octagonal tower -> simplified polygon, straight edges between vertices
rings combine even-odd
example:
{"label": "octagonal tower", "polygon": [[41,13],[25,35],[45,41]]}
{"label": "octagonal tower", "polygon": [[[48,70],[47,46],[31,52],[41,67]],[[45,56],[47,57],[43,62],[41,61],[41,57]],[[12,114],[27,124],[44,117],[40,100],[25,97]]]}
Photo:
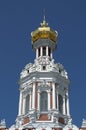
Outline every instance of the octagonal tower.
{"label": "octagonal tower", "polygon": [[40,26],[36,30],[31,33],[32,41],[32,47],[35,52],[36,50],[36,57],[34,61],[34,64],[30,63],[25,66],[20,75],[19,86],[20,84],[20,92],[19,107],[19,111],[18,116],[16,120],[16,126],[19,126],[20,129],[26,129],[26,128],[30,130],[50,130],[55,129],[53,130],[61,129],[66,125],[68,124],[68,121],[70,117],[69,104],[69,81],[67,73],[62,64],[58,63],[54,63],[53,52],[56,49],[58,36],[58,32],[52,29],[48,25],[44,17],[44,19]]}

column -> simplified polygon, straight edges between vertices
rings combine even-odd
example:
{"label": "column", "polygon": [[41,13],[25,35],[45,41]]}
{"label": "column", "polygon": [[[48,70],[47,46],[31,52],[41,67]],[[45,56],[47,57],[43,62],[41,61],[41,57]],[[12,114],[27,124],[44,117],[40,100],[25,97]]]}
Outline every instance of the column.
{"label": "column", "polygon": [[38,58],[38,49],[36,49],[36,58]]}
{"label": "column", "polygon": [[32,109],[35,109],[35,96],[36,98],[35,93],[36,95],[35,89],[36,85],[35,87],[35,82],[33,82],[33,86],[32,99]]}
{"label": "column", "polygon": [[40,111],[40,90],[38,90],[38,111]]}
{"label": "column", "polygon": [[53,100],[52,101],[53,105],[53,109],[56,109],[56,105],[55,102],[56,104],[55,99],[55,83],[52,83],[52,90],[53,88],[52,92],[52,96]]}
{"label": "column", "polygon": [[57,111],[59,111],[59,106],[58,95],[58,89],[57,91]]}
{"label": "column", "polygon": [[52,52],[52,48],[51,51],[51,60],[53,57]]}
{"label": "column", "polygon": [[48,110],[50,110],[50,89],[48,92]]}
{"label": "column", "polygon": [[46,56],[48,56],[48,46],[46,46]]}
{"label": "column", "polygon": [[21,115],[22,113],[22,92],[20,92],[20,96],[19,103],[19,114],[17,115]]}
{"label": "column", "polygon": [[65,115],[66,114],[65,105],[65,94],[63,97],[63,114]]}
{"label": "column", "polygon": [[67,97],[67,115],[70,116],[69,105],[69,99],[68,92],[66,93]]}
{"label": "column", "polygon": [[29,110],[31,110],[31,90],[30,93],[30,103]]}
{"label": "column", "polygon": [[23,114],[25,114],[25,110],[26,104],[26,98],[27,97],[23,96]]}
{"label": "column", "polygon": [[42,57],[43,55],[43,49],[44,48],[40,47],[41,52],[40,53]]}

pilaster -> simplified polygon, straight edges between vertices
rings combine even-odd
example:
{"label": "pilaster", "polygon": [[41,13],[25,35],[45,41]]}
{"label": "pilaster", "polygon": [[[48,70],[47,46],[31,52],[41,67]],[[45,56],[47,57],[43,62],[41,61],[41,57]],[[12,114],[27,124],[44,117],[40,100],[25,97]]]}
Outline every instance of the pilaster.
{"label": "pilaster", "polygon": [[48,110],[50,110],[50,90],[48,90]]}
{"label": "pilaster", "polygon": [[57,111],[59,111],[59,106],[58,95],[58,89],[57,91]]}
{"label": "pilaster", "polygon": [[55,83],[53,81],[52,86],[52,96],[53,100],[52,98],[53,103],[52,101],[53,105],[52,103],[53,107],[51,108],[56,109],[56,105],[55,102],[56,104],[55,95]]}
{"label": "pilaster", "polygon": [[31,99],[32,95],[30,91],[30,103],[29,110],[31,110],[31,103],[32,103]]}
{"label": "pilaster", "polygon": [[38,90],[38,111],[40,111],[40,90]]}
{"label": "pilaster", "polygon": [[20,92],[20,96],[19,103],[19,111],[18,115],[20,116],[22,113],[22,92]]}
{"label": "pilaster", "polygon": [[26,98],[27,97],[23,96],[23,114],[25,114],[25,110],[26,102]]}
{"label": "pilaster", "polygon": [[67,115],[70,116],[69,105],[69,99],[68,92],[66,93],[67,97]]}
{"label": "pilaster", "polygon": [[35,100],[36,95],[36,91],[35,93],[36,88],[36,84],[37,83],[33,82],[33,86],[32,99],[32,109],[35,109],[35,101],[36,99]]}
{"label": "pilaster", "polygon": [[63,114],[65,115],[66,114],[65,105],[65,95],[63,95]]}

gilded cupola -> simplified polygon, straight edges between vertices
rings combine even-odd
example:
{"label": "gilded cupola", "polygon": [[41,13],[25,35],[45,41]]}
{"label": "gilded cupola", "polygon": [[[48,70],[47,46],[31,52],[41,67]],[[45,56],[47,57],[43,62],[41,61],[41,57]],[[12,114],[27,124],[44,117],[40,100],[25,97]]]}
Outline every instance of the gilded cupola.
{"label": "gilded cupola", "polygon": [[42,39],[49,39],[55,43],[57,42],[57,38],[58,34],[57,31],[54,30],[49,27],[48,24],[45,19],[45,15],[44,18],[43,22],[39,25],[41,26],[39,27],[34,31],[31,33],[32,41],[33,45],[37,40]]}

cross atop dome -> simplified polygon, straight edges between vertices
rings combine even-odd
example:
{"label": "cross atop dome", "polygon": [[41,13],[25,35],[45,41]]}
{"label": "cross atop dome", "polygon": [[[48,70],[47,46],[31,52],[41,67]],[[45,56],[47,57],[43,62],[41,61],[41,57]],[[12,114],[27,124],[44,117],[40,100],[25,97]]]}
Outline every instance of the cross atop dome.
{"label": "cross atop dome", "polygon": [[48,25],[47,21],[46,23],[45,11],[44,12],[44,17],[42,18],[44,18],[42,23],[40,23],[41,27],[47,27]]}

